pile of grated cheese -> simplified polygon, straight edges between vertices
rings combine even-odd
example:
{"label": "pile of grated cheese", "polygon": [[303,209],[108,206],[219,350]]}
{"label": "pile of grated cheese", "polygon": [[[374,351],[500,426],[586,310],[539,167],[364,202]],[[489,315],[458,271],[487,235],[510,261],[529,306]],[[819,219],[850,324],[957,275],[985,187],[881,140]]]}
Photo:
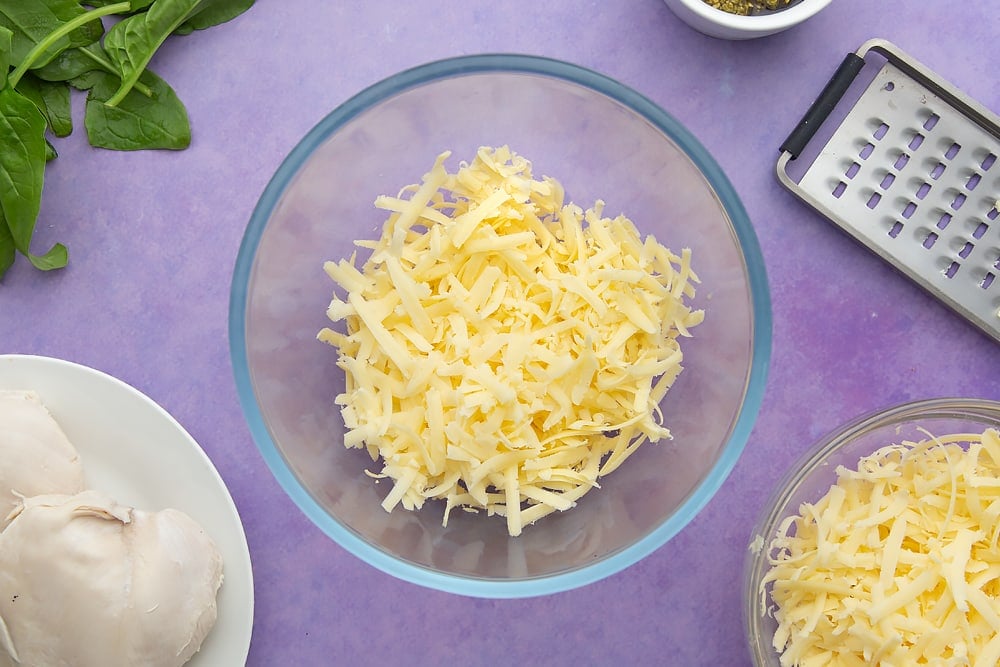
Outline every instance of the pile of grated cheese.
{"label": "pile of grated cheese", "polygon": [[838,481],[818,503],[801,505],[799,515],[785,518],[770,546],[770,568],[760,587],[762,613],[765,609],[768,584],[777,628],[773,641],[782,665],[871,665],[894,666],[923,665],[996,667],[1000,658],[1000,432],[990,428],[982,434],[960,434],[889,445],[862,459],[856,470],[837,468]]}
{"label": "pile of grated cheese", "polygon": [[657,406],[681,370],[682,353],[677,339],[703,320],[703,312],[686,306],[697,281],[687,249],[677,256],[650,236],[643,240],[629,218],[603,218],[603,201],[586,211],[565,201],[562,186],[552,178],[533,179],[529,161],[503,147],[479,149],[473,161],[450,174],[443,165],[450,152],[441,153],[420,184],[408,186],[397,197],[378,196],[375,206],[389,212],[379,240],[354,242],[372,253],[359,269],[356,252],[348,259],[324,264],[325,271],[347,294],[333,297],[326,315],[334,322],[345,321],[345,332],[324,328],[318,338],[339,348],[338,365],[346,372],[346,391],[336,398],[347,429],[345,446],[366,449],[382,469],[369,475],[393,481],[382,507],[419,509],[427,498],[445,500],[444,525],[454,507],[504,516],[511,536],[550,512],[566,510],[645,442],[671,437]]}

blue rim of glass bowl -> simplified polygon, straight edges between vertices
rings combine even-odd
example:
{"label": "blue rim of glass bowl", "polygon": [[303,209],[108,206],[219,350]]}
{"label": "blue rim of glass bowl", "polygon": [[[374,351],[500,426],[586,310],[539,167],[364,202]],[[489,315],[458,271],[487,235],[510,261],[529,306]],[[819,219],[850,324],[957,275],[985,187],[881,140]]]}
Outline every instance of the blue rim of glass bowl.
{"label": "blue rim of glass bowl", "polygon": [[[402,580],[451,593],[484,598],[524,598],[570,590],[611,576],[651,554],[684,528],[718,491],[737,461],[749,437],[762,402],[771,349],[771,308],[764,263],[756,235],[734,188],[710,154],[679,122],[644,96],[610,78],[577,65],[538,56],[507,54],[483,54],[439,60],[406,70],[373,85],[346,101],[321,120],[289,153],[264,190],[250,218],[235,263],[229,307],[229,333],[231,357],[240,401],[253,438],[275,479],[309,519],[338,544],[372,566]],[[560,79],[588,88],[621,103],[654,125],[682,149],[708,180],[728,215],[742,249],[752,303],[753,331],[752,361],[743,404],[721,456],[707,476],[670,518],[637,542],[591,565],[546,577],[511,580],[492,580],[441,573],[394,557],[378,549],[328,514],[298,481],[274,442],[265,424],[252,387],[246,347],[246,316],[248,289],[255,256],[265,225],[285,190],[316,147],[344,125],[383,100],[420,85],[438,79],[494,72],[524,73]]]}

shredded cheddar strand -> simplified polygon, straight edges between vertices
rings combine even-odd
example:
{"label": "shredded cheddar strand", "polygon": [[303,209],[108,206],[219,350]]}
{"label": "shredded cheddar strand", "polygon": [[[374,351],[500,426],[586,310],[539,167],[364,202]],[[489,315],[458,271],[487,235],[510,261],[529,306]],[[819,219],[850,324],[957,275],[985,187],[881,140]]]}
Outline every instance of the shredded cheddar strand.
{"label": "shredded cheddar strand", "polygon": [[564,202],[562,185],[550,178],[533,179],[529,161],[504,148],[481,148],[472,162],[449,174],[444,165],[449,153],[441,153],[421,183],[404,188],[398,197],[379,196],[374,205],[388,212],[380,239],[355,243],[372,252],[359,270],[354,257],[324,265],[328,275],[347,295],[334,296],[326,313],[333,322],[344,321],[346,332],[324,328],[317,337],[339,349],[339,365],[346,373],[346,391],[337,398],[347,430],[345,446],[364,447],[383,467],[374,475],[394,481],[382,507],[419,509],[428,498],[445,500],[444,524],[453,507],[505,516],[510,535],[551,512],[569,509],[605,475],[617,468],[641,443],[670,437],[657,406],[681,370],[682,356],[678,339],[703,320],[703,312],[686,306],[697,281],[688,249],[678,256],[649,237],[642,239],[630,219],[603,217],[603,201],[586,210]]}

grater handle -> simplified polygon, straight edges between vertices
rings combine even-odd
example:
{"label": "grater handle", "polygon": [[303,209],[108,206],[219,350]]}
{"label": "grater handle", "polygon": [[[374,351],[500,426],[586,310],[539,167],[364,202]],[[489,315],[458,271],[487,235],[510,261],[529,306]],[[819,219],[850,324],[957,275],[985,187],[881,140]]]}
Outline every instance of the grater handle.
{"label": "grater handle", "polygon": [[865,64],[864,58],[854,53],[848,53],[824,88],[798,124],[781,145],[780,152],[790,154],[790,159],[795,159],[808,143],[823,122],[829,115],[843,96]]}

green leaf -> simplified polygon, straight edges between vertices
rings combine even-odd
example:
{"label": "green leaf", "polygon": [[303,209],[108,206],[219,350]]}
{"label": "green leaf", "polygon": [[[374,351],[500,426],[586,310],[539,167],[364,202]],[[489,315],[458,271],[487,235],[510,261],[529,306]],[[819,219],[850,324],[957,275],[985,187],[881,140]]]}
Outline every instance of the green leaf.
{"label": "green leaf", "polygon": [[49,127],[57,137],[68,136],[72,131],[72,124],[69,87],[66,83],[44,81],[30,75],[23,76],[16,86],[17,91],[32,101],[45,116]]}
{"label": "green leaf", "polygon": [[8,71],[12,64],[12,58],[11,45],[13,32],[5,28],[0,26],[0,88],[6,87]]}
{"label": "green leaf", "polygon": [[[155,0],[132,0],[131,4],[131,8],[129,12],[123,12],[129,14],[137,12],[147,8]],[[120,1],[121,0],[85,0],[84,4],[94,7],[101,7],[108,6]]]}
{"label": "green leaf", "polygon": [[[95,86],[98,82],[104,80],[109,74],[99,70],[92,70],[84,73],[67,81],[70,86],[79,90],[89,90]],[[117,75],[112,74],[111,76],[117,80]]]}
{"label": "green leaf", "polygon": [[42,270],[60,268],[66,264],[67,254],[64,246],[57,244],[41,257],[30,253],[30,246],[40,208],[47,149],[45,139],[46,120],[35,104],[10,87],[0,90],[0,146],[5,147],[0,153],[0,208],[16,249],[30,260],[33,265]]}
{"label": "green leaf", "polygon": [[32,70],[33,74],[41,79],[49,81],[67,81],[86,73],[102,67],[100,61],[107,61],[109,68],[114,71],[100,43],[96,42],[87,46],[65,50],[43,67]]}
{"label": "green leaf", "polygon": [[121,84],[107,102],[111,107],[119,104],[129,92],[156,51],[166,38],[199,10],[205,0],[156,0],[146,12],[134,15],[119,22],[110,29],[104,40],[105,49],[118,70],[121,78]]}
{"label": "green leaf", "polygon": [[195,30],[200,30],[215,26],[229,21],[250,9],[255,0],[205,0],[195,14],[183,24],[175,33],[180,34],[187,34]]}
{"label": "green leaf", "polygon": [[[12,63],[18,63],[24,60],[31,49],[60,26],[74,18],[87,13],[77,0],[26,0],[16,1],[4,0],[0,5],[0,25],[12,31]],[[88,45],[100,39],[104,31],[103,24],[99,21],[92,21],[84,24],[57,40],[33,63],[34,67],[42,67],[65,49]]]}
{"label": "green leaf", "polygon": [[[86,90],[93,86],[93,77],[87,77],[91,73],[101,70],[118,76],[117,68],[112,64],[100,43],[95,43],[85,47],[81,47],[65,51],[43,68],[33,70],[33,74],[42,79],[50,81],[64,81],[76,88]],[[152,93],[142,82],[137,82],[133,88],[150,97]]]}
{"label": "green leaf", "polygon": [[119,80],[113,75],[95,72],[86,105],[85,124],[90,144],[96,147],[119,150],[166,149],[180,150],[189,146],[191,138],[190,124],[185,107],[171,87],[150,70],[145,70],[139,80],[151,89],[152,96],[148,97],[135,90],[129,92],[116,107],[108,106],[105,102],[118,86]]}
{"label": "green leaf", "polygon": [[58,157],[58,154],[54,146],[46,139],[46,163]]}
{"label": "green leaf", "polygon": [[0,280],[13,263],[15,258],[15,248],[13,238],[0,209]]}

